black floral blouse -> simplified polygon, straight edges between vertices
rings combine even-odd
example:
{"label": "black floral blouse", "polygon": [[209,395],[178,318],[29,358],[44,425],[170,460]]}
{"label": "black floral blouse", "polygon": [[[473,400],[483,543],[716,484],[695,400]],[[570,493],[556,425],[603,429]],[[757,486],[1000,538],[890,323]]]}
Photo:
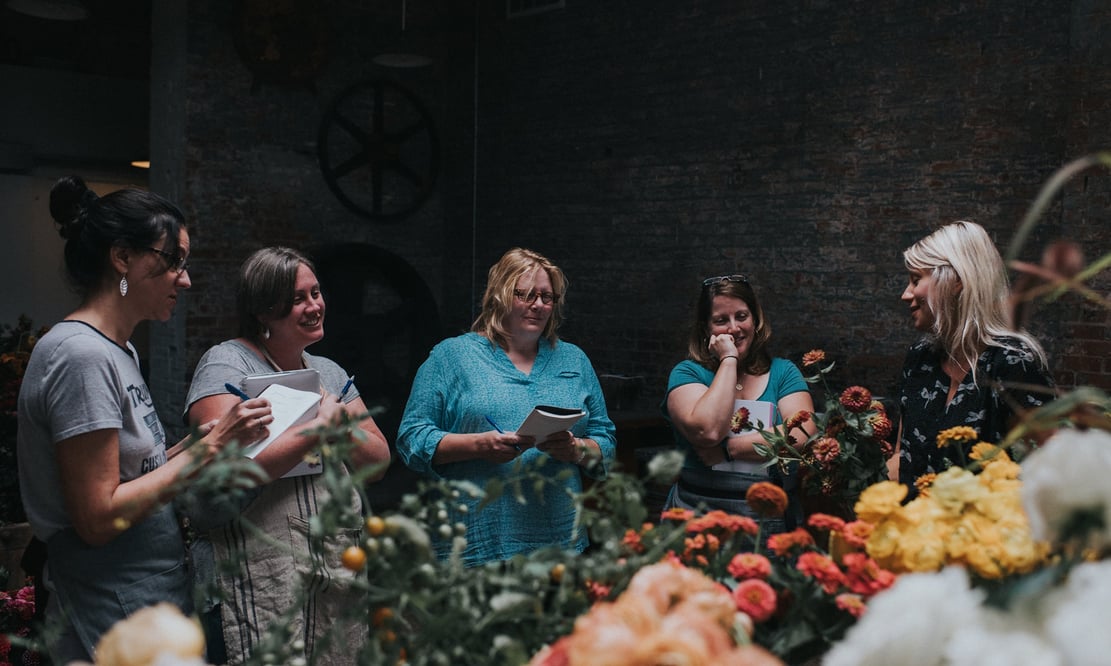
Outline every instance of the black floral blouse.
{"label": "black floral blouse", "polygon": [[[899,393],[902,426],[899,481],[908,485],[914,495],[913,481],[923,474],[942,471],[953,464],[959,464],[967,457],[949,447],[938,450],[935,440],[939,432],[955,426],[970,426],[976,430],[981,441],[998,442],[1007,434],[1014,411],[1012,404],[1023,410],[1040,406],[1052,398],[1049,394],[1008,387],[1012,383],[1053,387],[1052,378],[1024,343],[1016,339],[1008,339],[1018,350],[992,346],[980,354],[977,363],[977,382],[973,382],[971,372],[963,379],[951,403],[946,404],[950,383],[949,378],[942,369],[945,354],[930,340],[921,340],[909,349],[904,365]],[[994,385],[997,380],[1005,385],[1001,391]]]}

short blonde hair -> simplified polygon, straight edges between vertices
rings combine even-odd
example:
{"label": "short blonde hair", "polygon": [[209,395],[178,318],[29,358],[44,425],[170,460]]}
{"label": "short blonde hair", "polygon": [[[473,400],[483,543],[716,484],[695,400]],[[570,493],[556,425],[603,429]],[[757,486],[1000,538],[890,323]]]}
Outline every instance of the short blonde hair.
{"label": "short blonde hair", "polygon": [[568,283],[562,271],[544,256],[534,251],[522,248],[511,248],[489,270],[486,288],[483,296],[481,311],[470,329],[504,348],[507,344],[509,334],[505,327],[504,321],[511,309],[515,298],[513,293],[518,281],[523,275],[538,269],[546,272],[552,285],[552,290],[556,297],[551,315],[542,334],[554,348],[558,341],[558,329],[562,321],[565,298]]}
{"label": "short blonde hair", "polygon": [[990,345],[1022,351],[1004,338],[1017,338],[1027,345],[1044,368],[1046,364],[1045,352],[1032,336],[1013,327],[1009,312],[1009,282],[1003,261],[995,245],[984,228],[974,222],[962,220],[941,227],[904,251],[903,256],[907,269],[931,275],[933,284],[927,295],[927,304],[935,316],[931,335],[954,360],[970,368],[975,379],[978,355]]}

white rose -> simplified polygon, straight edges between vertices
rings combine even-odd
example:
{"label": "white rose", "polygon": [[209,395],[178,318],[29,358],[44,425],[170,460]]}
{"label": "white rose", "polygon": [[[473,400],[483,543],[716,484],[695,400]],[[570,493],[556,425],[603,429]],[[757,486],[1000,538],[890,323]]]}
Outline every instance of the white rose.
{"label": "white rose", "polygon": [[1111,476],[1111,433],[1097,429],[1086,430],[1064,429],[1055,434],[1041,447],[1030,454],[1022,463],[1022,501],[1035,539],[1056,542],[1063,536],[1062,531],[1077,511],[1093,511],[1102,516],[1103,529],[1093,536],[1093,545],[1111,545]]}

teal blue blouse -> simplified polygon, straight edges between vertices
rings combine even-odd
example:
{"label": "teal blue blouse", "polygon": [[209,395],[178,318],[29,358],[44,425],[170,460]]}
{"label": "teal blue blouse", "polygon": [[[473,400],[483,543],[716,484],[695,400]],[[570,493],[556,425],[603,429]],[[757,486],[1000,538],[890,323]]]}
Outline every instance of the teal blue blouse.
{"label": "teal blue blouse", "polygon": [[[458,501],[469,509],[462,513],[452,507],[451,523],[462,522],[467,526],[464,562],[471,566],[554,545],[581,552],[587,545],[586,533],[575,527],[575,509],[569,493],[582,491],[582,467],[557,461],[531,447],[513,462],[498,464],[478,459],[437,465],[431,462],[441,439],[448,433],[471,433],[492,430],[488,417],[508,432],[516,429],[536,404],[582,409],[587,415],[570,429],[577,437],[594,439],[600,446],[603,458],[590,474],[603,478],[616,455],[615,428],[609,417],[598,379],[587,356],[579,347],[561,340],[554,347],[542,340],[530,375],[519,372],[502,349],[474,332],[439,342],[418,370],[398,432],[397,451],[407,466],[431,478],[466,481],[485,487],[490,480],[511,478],[520,463],[551,478],[538,495],[532,482],[521,485],[526,501],[521,504],[511,491],[478,510],[480,500],[462,495]],[[434,544],[440,557],[448,556],[452,543],[443,539]],[[557,479],[558,473],[571,470],[567,479]]]}

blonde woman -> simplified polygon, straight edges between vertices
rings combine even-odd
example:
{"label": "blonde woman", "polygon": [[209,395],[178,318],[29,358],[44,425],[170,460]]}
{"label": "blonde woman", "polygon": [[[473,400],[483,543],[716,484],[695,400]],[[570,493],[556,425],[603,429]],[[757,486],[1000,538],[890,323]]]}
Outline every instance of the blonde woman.
{"label": "blonde woman", "polygon": [[[608,414],[598,379],[583,350],[557,337],[568,283],[562,271],[543,256],[529,249],[513,248],[490,269],[481,312],[468,333],[440,342],[418,370],[399,430],[397,448],[406,465],[431,478],[469,481],[482,487],[515,474],[518,457],[552,479],[540,489],[525,483],[523,503],[510,491],[487,504],[464,494],[460,502],[466,505],[446,522],[466,524],[466,546],[461,559],[471,566],[555,545],[580,552],[587,547],[587,536],[577,521],[572,495],[582,490],[582,476],[603,477],[615,456],[615,428]],[[570,428],[540,441],[514,432],[537,403],[581,410],[586,414]],[[452,550],[450,540],[436,542],[437,554],[446,558]]]}
{"label": "blonde woman", "polygon": [[[999,441],[1014,424],[1018,415],[1051,399],[1053,386],[1044,351],[1032,336],[1011,326],[1008,305],[1008,280],[1002,258],[985,230],[971,221],[958,221],[940,228],[903,252],[910,281],[900,297],[909,307],[913,327],[925,335],[908,350],[902,373],[900,393],[901,426],[896,461],[899,480],[913,489],[913,481],[923,474],[941,471],[968,452],[936,447],[937,433],[954,426],[974,427],[981,441]],[[1037,391],[1030,386],[1047,387]]]}

